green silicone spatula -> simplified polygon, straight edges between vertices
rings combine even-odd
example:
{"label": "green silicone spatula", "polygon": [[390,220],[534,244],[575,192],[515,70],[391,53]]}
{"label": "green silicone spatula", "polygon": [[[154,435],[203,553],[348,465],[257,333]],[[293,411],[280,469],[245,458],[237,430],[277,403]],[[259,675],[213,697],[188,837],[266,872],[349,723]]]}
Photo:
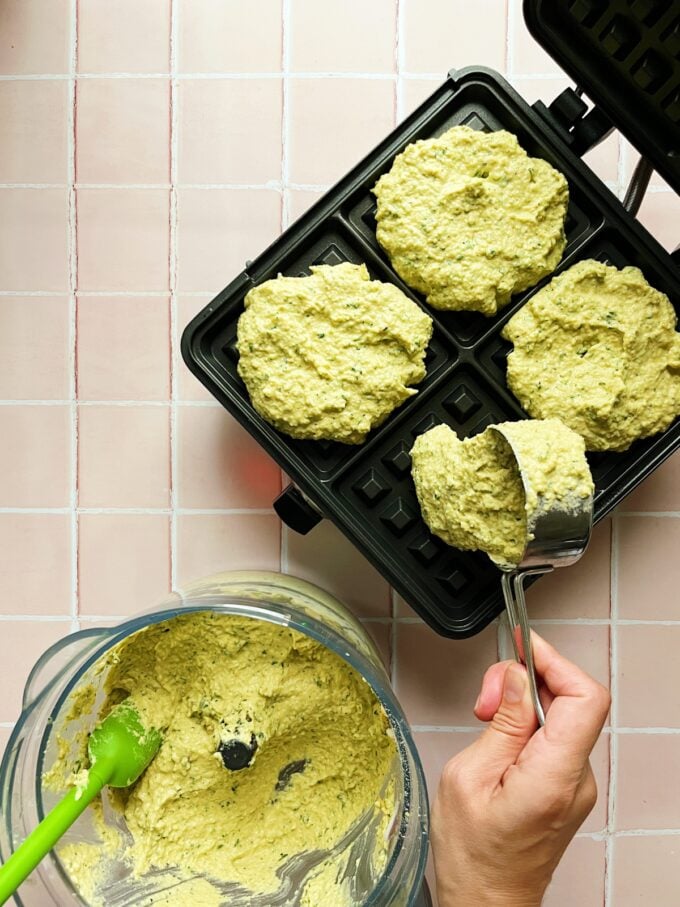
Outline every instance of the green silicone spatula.
{"label": "green silicone spatula", "polygon": [[71,789],[0,868],[0,905],[4,904],[105,786],[127,787],[136,781],[155,756],[161,744],[162,736],[158,730],[145,728],[136,709],[127,700],[114,708],[91,733],[88,744],[90,767],[85,785]]}

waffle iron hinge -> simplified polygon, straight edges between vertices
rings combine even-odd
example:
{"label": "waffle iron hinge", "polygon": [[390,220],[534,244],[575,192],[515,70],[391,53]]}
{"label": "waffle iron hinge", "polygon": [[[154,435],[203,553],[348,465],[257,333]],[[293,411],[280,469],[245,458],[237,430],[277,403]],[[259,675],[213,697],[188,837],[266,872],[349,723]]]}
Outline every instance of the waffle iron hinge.
{"label": "waffle iron hinge", "polygon": [[579,90],[568,87],[548,106],[540,100],[533,104],[533,108],[577,155],[582,156],[612,133],[615,127],[607,115],[598,106],[589,109]]}

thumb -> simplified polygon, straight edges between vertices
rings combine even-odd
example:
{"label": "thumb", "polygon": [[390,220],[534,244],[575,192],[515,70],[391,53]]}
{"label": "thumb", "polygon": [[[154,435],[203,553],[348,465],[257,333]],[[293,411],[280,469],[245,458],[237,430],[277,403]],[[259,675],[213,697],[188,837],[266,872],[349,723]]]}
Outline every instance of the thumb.
{"label": "thumb", "polygon": [[526,669],[523,665],[512,663],[507,668],[504,679],[502,697],[499,707],[490,724],[475,744],[475,759],[478,770],[489,780],[500,781],[507,769],[514,763],[536,730],[538,725],[531,697]]}

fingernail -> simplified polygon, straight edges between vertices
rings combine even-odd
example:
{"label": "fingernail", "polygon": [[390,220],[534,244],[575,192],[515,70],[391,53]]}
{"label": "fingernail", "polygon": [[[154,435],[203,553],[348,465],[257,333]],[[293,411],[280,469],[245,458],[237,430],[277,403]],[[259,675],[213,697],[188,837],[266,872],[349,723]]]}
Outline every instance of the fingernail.
{"label": "fingernail", "polygon": [[504,699],[510,703],[515,703],[519,702],[523,699],[526,687],[527,680],[526,671],[521,665],[516,664],[509,666],[506,672],[504,684]]}
{"label": "fingernail", "polygon": [[474,711],[476,712],[479,707],[481,699],[481,692],[480,692],[475,703],[473,710]]}

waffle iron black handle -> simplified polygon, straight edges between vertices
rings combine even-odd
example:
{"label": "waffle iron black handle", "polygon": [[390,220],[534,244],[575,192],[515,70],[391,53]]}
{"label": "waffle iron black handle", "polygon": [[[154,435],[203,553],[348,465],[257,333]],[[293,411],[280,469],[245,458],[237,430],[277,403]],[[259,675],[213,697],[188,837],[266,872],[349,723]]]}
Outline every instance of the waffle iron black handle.
{"label": "waffle iron black handle", "polygon": [[305,535],[320,522],[323,517],[319,510],[315,508],[294,484],[289,484],[273,503],[274,510],[285,524],[298,533]]}

